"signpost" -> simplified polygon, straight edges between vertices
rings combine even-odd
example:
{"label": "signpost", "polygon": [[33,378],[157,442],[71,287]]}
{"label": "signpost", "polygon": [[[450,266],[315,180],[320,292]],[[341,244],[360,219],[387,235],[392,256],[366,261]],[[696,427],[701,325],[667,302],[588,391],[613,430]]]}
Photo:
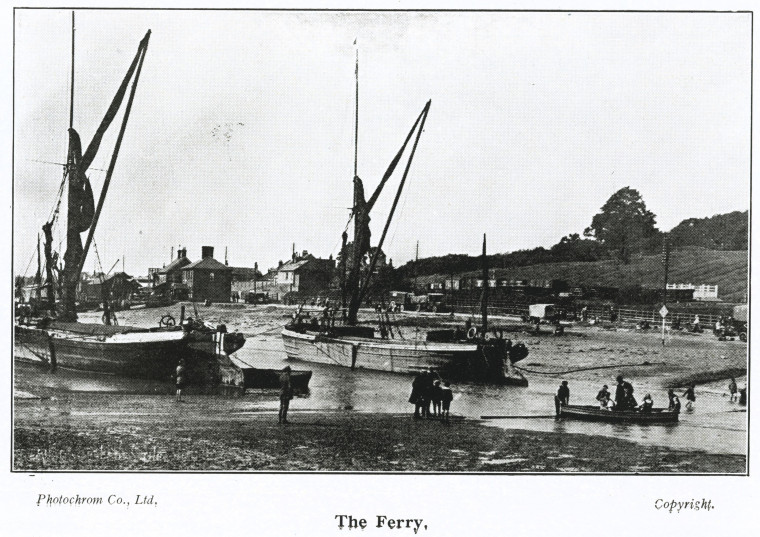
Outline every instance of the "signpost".
{"label": "signpost", "polygon": [[662,345],[665,346],[665,319],[669,312],[666,306],[664,305],[663,305],[659,312],[662,318]]}

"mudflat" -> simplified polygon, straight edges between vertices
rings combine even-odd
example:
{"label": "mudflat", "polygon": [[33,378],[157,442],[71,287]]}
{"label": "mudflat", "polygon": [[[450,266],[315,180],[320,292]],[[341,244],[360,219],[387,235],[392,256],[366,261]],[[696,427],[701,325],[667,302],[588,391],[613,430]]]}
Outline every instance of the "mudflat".
{"label": "mudflat", "polygon": [[278,425],[276,409],[246,412],[215,396],[197,396],[179,404],[170,396],[135,396],[104,394],[78,394],[68,398],[17,400],[14,434],[14,469],[18,471],[70,470],[153,471],[261,471],[490,472],[745,473],[746,456],[672,450],[665,447],[640,445],[626,440],[587,435],[500,429],[487,426],[482,422],[455,416],[448,422],[413,418],[409,415],[363,413],[352,411],[298,411],[296,402],[292,407],[290,424]]}
{"label": "mudflat", "polygon": [[[701,435],[709,435],[715,420],[702,425],[702,414],[739,410],[726,401],[727,378],[735,376],[741,388],[746,382],[747,345],[738,341],[719,341],[711,334],[668,333],[663,347],[658,331],[637,331],[623,321],[614,325],[568,327],[564,336],[553,336],[547,326],[541,334],[526,333],[516,321],[495,318],[492,325],[505,327],[505,336],[526,343],[531,354],[519,364],[533,384],[523,390],[525,398],[546,401],[540,413],[552,412],[546,384],[554,379],[570,379],[575,403],[591,402],[598,385],[612,383],[619,372],[635,382],[638,394],[650,389],[659,403],[664,399],[661,390],[696,382],[700,406],[691,419],[696,428],[694,450],[635,442],[613,436],[493,427],[486,421],[458,416],[446,423],[435,420],[414,420],[406,400],[411,379],[380,376],[367,377],[388,389],[387,405],[350,408],[320,397],[321,390],[345,389],[338,370],[321,370],[313,382],[313,399],[295,399],[291,406],[291,425],[277,425],[277,396],[275,392],[248,393],[244,398],[193,395],[190,389],[185,402],[175,403],[171,386],[153,386],[148,393],[128,393],[115,378],[106,392],[54,383],[41,372],[26,370],[16,376],[16,388],[31,395],[14,398],[14,471],[74,470],[235,471],[463,472],[746,473],[746,455],[699,448]],[[255,365],[262,359],[274,360],[270,368],[286,358],[278,343],[279,332],[294,308],[233,304],[199,308],[204,319],[244,333],[248,341],[238,354],[242,360]],[[178,315],[178,307],[119,312],[121,323],[150,327],[166,312]],[[449,326],[464,322],[461,317],[410,318],[398,316],[404,338],[421,336],[412,325]],[[463,409],[470,398],[481,395],[486,388],[472,384],[456,387],[462,398],[453,407]],[[502,392],[488,391],[495,407],[502,407]],[[509,413],[524,414],[526,410],[514,407]],[[363,312],[364,319],[370,321],[374,314]],[[398,414],[400,408],[409,408],[409,414]],[[356,381],[366,375],[357,370]]]}

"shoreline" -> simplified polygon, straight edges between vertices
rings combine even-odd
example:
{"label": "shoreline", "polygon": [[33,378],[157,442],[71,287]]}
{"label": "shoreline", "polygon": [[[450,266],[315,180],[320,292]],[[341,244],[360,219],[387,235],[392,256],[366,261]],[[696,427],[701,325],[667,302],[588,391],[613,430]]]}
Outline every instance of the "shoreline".
{"label": "shoreline", "polygon": [[277,425],[276,410],[214,414],[191,400],[181,404],[169,402],[152,414],[100,413],[94,420],[84,412],[52,408],[56,401],[17,401],[17,406],[26,406],[14,426],[13,471],[145,471],[238,472],[527,473],[550,474],[746,474],[746,456],[677,450],[661,446],[642,445],[628,440],[574,433],[544,432],[493,427],[477,420],[453,416],[449,424],[438,420],[413,419],[411,415],[362,413],[349,411],[291,411],[291,424]]}

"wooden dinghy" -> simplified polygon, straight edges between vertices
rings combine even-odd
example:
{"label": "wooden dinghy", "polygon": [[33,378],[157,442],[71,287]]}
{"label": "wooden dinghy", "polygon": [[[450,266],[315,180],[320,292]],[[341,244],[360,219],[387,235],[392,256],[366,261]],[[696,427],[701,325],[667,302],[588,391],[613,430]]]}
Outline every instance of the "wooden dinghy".
{"label": "wooden dinghy", "polygon": [[[249,367],[247,368],[242,368],[244,379],[244,387],[256,389],[280,389],[280,382],[279,378],[283,370],[275,369],[262,369]],[[291,370],[291,384],[294,391],[302,393],[309,390],[308,385],[312,375],[312,371],[308,370]]]}
{"label": "wooden dinghy", "polygon": [[600,421],[612,423],[666,424],[678,422],[679,413],[662,408],[655,408],[648,412],[643,412],[636,410],[631,410],[619,411],[603,409],[597,406],[587,405],[560,405],[558,412],[558,417],[565,419],[574,419],[592,421]]}

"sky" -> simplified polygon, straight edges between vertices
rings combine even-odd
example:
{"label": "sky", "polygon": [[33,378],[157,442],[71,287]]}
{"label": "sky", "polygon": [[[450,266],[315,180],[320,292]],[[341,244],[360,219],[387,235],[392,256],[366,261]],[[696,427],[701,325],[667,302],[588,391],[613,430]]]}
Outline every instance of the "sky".
{"label": "sky", "polygon": [[[148,28],[152,33],[132,112],[95,238],[101,265],[106,271],[114,264],[137,276],[168,263],[180,244],[195,261],[203,245],[214,246],[218,261],[228,252],[229,265],[269,267],[289,258],[292,247],[323,257],[337,254],[350,211],[354,162],[355,54],[360,51],[358,171],[369,197],[427,100],[433,101],[384,250],[397,266],[413,258],[418,241],[420,257],[457,253],[478,254],[484,232],[491,253],[552,245],[569,233],[582,233],[607,199],[626,185],[639,191],[663,231],[684,220],[749,209],[750,161],[751,15],[692,13],[537,13],[160,11],[80,10],[76,12],[74,127],[87,145]],[[66,154],[70,88],[71,14],[70,10],[16,10],[13,103],[14,273],[34,274],[37,235],[54,205],[63,170]],[[403,169],[400,165],[373,212],[373,240],[378,240]],[[114,123],[92,168],[107,169],[118,125]],[[90,176],[97,200],[106,173],[91,169]],[[59,225],[54,240],[65,240],[65,229]],[[96,268],[92,251],[84,270]]]}

